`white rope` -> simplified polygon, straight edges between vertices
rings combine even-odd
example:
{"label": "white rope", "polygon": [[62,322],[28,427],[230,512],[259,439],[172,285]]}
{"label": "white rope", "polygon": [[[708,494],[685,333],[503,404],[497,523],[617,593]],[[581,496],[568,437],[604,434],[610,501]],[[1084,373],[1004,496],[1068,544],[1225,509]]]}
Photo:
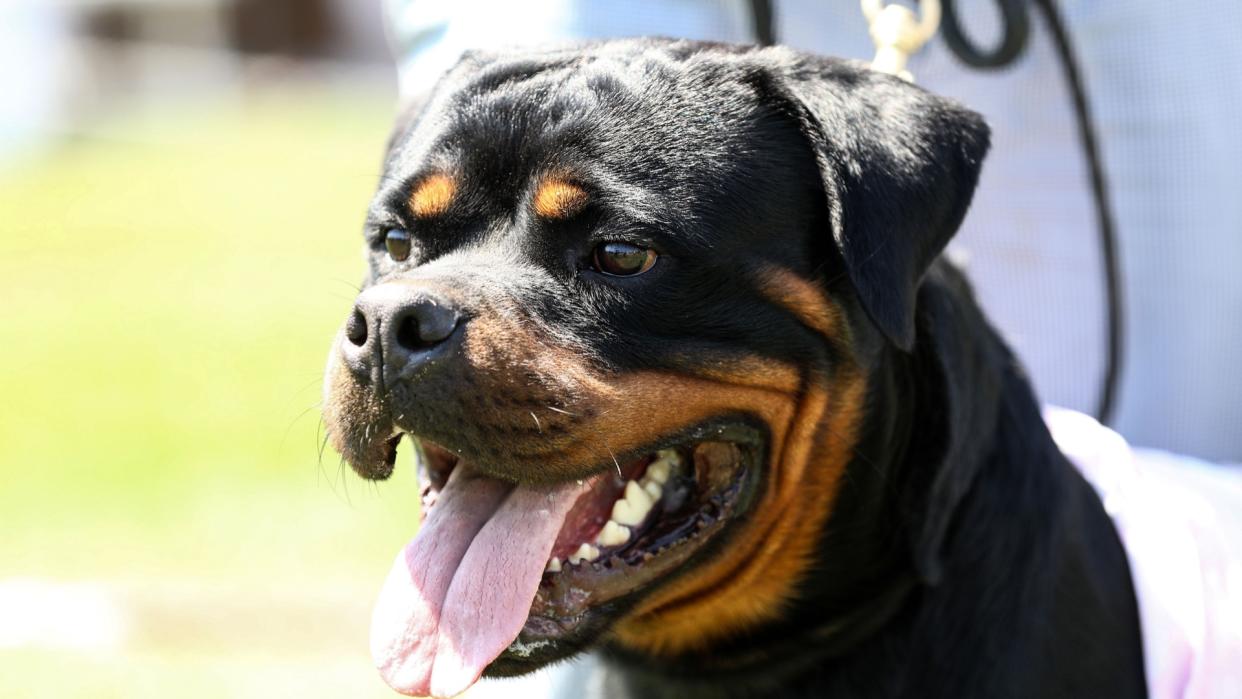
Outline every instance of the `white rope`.
{"label": "white rope", "polygon": [[920,49],[935,33],[940,22],[941,10],[939,0],[920,0],[921,19],[908,7],[892,3],[885,5],[883,0],[861,0],[861,9],[869,25],[869,33],[876,46],[877,52],[872,64],[873,69],[898,76],[908,81],[913,81],[913,76],[906,68],[909,56]]}

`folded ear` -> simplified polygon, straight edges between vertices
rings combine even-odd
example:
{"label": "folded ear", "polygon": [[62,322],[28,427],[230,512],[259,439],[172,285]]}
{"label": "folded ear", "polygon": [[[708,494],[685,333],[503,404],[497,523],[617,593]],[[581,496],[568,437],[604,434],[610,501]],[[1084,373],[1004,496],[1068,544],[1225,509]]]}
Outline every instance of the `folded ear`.
{"label": "folded ear", "polygon": [[927,268],[956,231],[969,205],[989,143],[989,130],[980,115],[900,79],[870,70],[863,63],[799,54],[782,48],[767,52],[775,89],[791,106],[817,158],[830,209],[831,233],[863,306],[875,325],[897,346],[908,351],[914,343],[914,311],[918,287]]}

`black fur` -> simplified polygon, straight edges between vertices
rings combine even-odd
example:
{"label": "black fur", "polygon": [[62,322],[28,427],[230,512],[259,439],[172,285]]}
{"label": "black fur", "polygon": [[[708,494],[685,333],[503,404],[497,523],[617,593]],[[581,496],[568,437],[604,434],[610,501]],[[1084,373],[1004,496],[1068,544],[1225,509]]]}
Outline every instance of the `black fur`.
{"label": "black fur", "polygon": [[[503,302],[562,342],[612,372],[656,367],[691,371],[724,356],[755,355],[827,368],[836,361],[818,335],[764,296],[760,271],[775,265],[826,285],[849,313],[854,349],[870,380],[864,433],[820,547],[816,566],[781,619],[702,653],[655,659],[604,646],[612,691],[636,697],[1137,697],[1145,695],[1136,605],[1123,550],[1099,500],[1051,442],[1024,374],[980,313],[964,280],[937,257],[967,210],[988,141],[987,128],[974,112],[860,65],[785,50],[639,39],[529,53],[470,54],[396,132],[367,228],[373,250],[368,284],[417,273],[435,261],[451,261],[463,305]],[[420,433],[481,459],[502,459],[507,436],[470,420],[476,397],[455,374],[420,385],[422,399],[404,407]],[[568,171],[591,192],[590,208],[570,221],[540,221],[522,206],[540,173]],[[604,278],[586,264],[594,243],[623,239],[659,249],[661,260],[650,273],[631,279]],[[404,207],[414,180],[437,167],[462,174],[458,202],[447,216],[414,222]],[[382,232],[393,225],[413,230],[418,247],[407,263],[395,264],[383,254]]]}
{"label": "black fur", "polygon": [[937,261],[920,288],[916,321],[918,336],[913,355],[887,348],[875,354],[867,433],[849,470],[850,479],[821,542],[821,563],[784,620],[705,653],[662,664],[613,649],[608,653],[611,696],[687,698],[762,697],[1144,697],[1146,693],[1136,606],[1124,552],[1095,493],[1055,448],[1021,368],[981,315],[963,278],[947,264]]}

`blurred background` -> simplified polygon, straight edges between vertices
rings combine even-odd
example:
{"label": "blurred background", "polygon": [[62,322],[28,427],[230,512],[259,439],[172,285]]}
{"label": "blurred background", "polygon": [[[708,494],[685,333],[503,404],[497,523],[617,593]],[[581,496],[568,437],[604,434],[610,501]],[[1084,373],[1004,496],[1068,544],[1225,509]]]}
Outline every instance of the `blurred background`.
{"label": "blurred background", "polygon": [[329,340],[351,304],[361,273],[359,230],[395,105],[396,76],[383,37],[378,3],[349,0],[8,0],[0,12],[0,360],[0,697],[390,697],[372,669],[366,645],[370,606],[394,554],[415,531],[415,495],[408,468],[379,488],[356,478],[330,449],[320,457],[319,384]]}
{"label": "blurred background", "polygon": [[[656,34],[750,42],[756,39],[754,4],[746,0],[458,0],[6,0],[0,14],[0,442],[0,697],[389,697],[366,655],[370,605],[394,554],[416,529],[415,488],[409,467],[379,486],[358,480],[322,442],[318,410],[321,369],[331,335],[350,307],[362,270],[359,232],[399,93],[421,93],[466,48],[562,39]],[[1242,46],[1231,35],[1242,22],[1242,4],[1079,1],[1060,3],[1092,103],[1116,215],[1126,322],[1114,425],[1133,443],[1221,462],[1242,462],[1242,378],[1235,359],[1242,344],[1242,142],[1235,125],[1242,108]],[[983,304],[1025,360],[1044,399],[1091,413],[1097,404],[1106,362],[1107,307],[1092,199],[1068,90],[1047,26],[1034,16],[1031,38],[1020,57],[998,70],[967,67],[937,36],[910,64],[917,81],[982,111],[994,125],[994,146],[971,214],[951,252],[975,278]],[[856,0],[776,0],[773,26],[777,41],[824,53],[869,59],[873,50]],[[957,2],[966,27],[986,45],[1002,30],[996,2]],[[400,81],[386,42],[383,13],[388,12],[400,52]]]}

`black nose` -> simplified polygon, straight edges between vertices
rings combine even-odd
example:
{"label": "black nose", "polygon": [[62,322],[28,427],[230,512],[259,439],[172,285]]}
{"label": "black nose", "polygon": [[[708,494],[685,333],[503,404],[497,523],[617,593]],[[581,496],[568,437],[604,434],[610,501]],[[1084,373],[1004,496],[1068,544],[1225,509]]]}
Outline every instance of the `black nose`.
{"label": "black nose", "polygon": [[352,369],[386,385],[410,376],[417,369],[441,356],[463,317],[454,305],[429,291],[405,284],[378,284],[365,290],[359,296],[345,326],[345,337],[341,345],[342,354]]}

